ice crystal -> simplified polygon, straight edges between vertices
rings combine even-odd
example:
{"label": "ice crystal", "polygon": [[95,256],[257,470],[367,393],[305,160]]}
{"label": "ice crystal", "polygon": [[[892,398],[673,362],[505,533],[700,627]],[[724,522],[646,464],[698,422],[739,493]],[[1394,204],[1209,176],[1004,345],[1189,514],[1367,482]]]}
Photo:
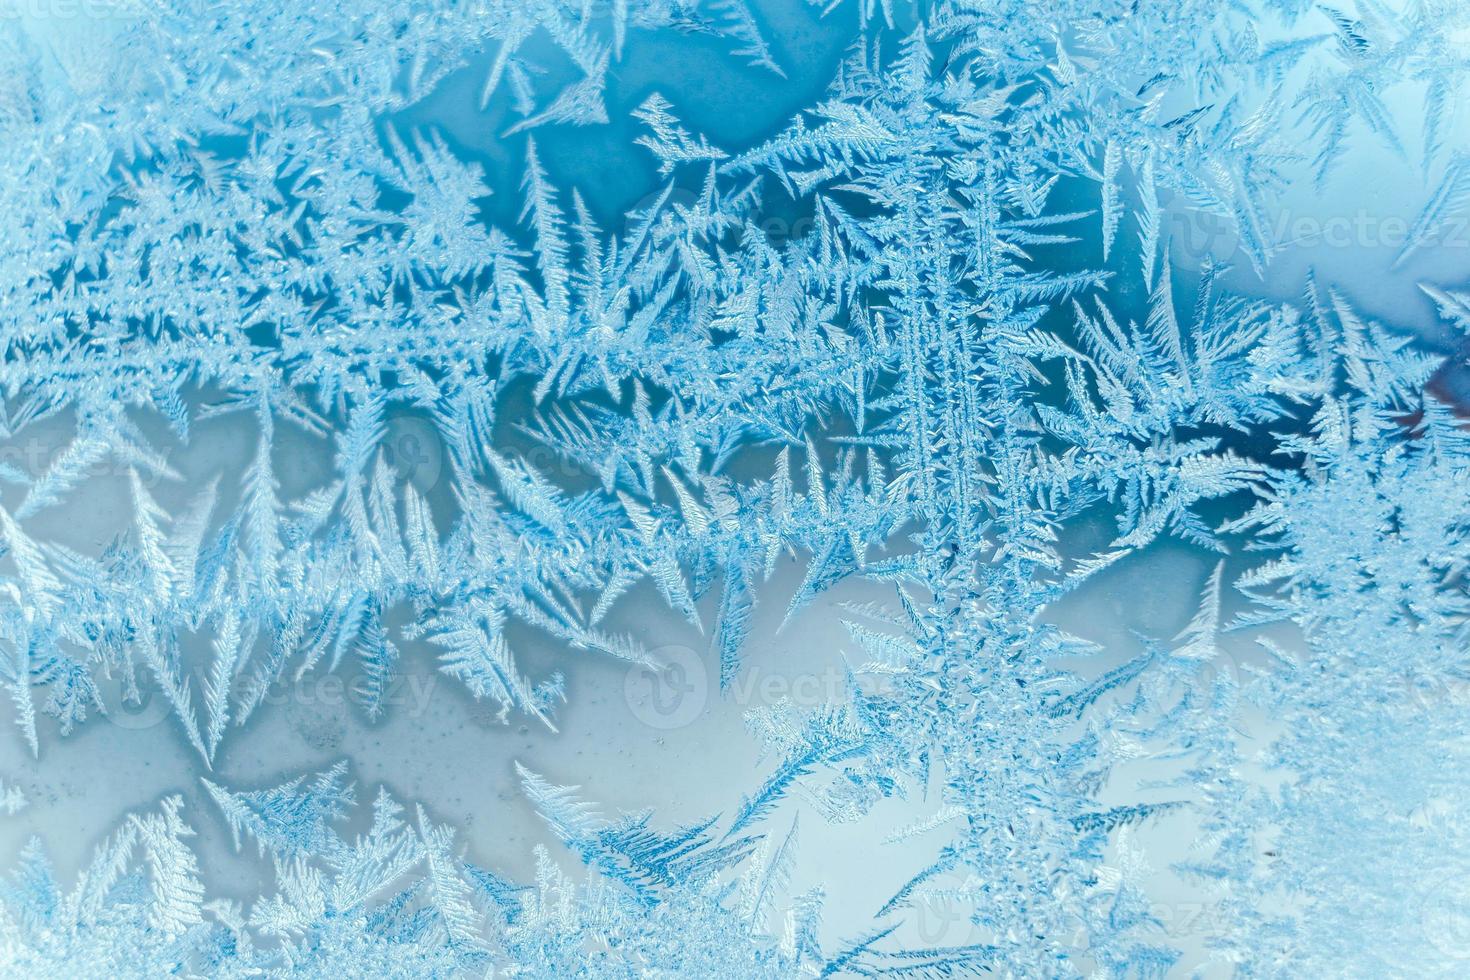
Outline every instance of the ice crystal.
{"label": "ice crystal", "polygon": [[[62,439],[41,466],[0,465],[0,671],[17,737],[37,756],[108,711],[100,687],[160,698],[198,761],[206,818],[175,794],[123,819],[69,886],[30,844],[0,895],[0,967],[14,976],[1158,977],[1213,971],[1249,976],[1453,974],[1470,954],[1466,933],[1470,512],[1470,438],[1444,383],[1445,350],[1358,309],[1351,286],[1309,274],[1286,292],[1245,287],[1292,253],[1272,218],[1284,194],[1331,187],[1364,154],[1399,160],[1425,184],[1393,262],[1406,269],[1440,246],[1470,193],[1452,94],[1467,82],[1467,11],[1454,3],[1360,4],[837,0],[822,10],[731,0],[178,4],[129,0],[80,25],[33,11],[1,22],[0,429],[8,443]],[[474,841],[381,787],[363,814],[346,763],[267,788],[235,786],[212,771],[236,731],[264,713],[273,684],[360,667],[363,712],[379,719],[404,658],[424,655],[503,720],[557,729],[569,665],[586,655],[662,669],[659,652],[611,625],[628,593],[644,587],[705,635],[724,690],[746,671],[756,603],[783,602],[788,623],[852,582],[882,583],[892,600],[845,606],[845,690],[818,706],[778,700],[747,712],[765,769],[731,774],[727,810],[683,827],[644,809],[612,818],[557,774],[517,767],[519,788],[565,853],[538,844],[532,882],[472,864]],[[798,47],[779,28],[808,13],[846,26],[848,45],[828,85],[790,117],[750,138],[720,136],[677,77],[631,95],[617,73],[644,42],[708,43],[785,97]],[[828,821],[857,823],[898,798],[918,815],[892,838],[930,846],[862,930],[831,935],[821,889],[796,889],[803,834],[786,813],[793,797]],[[1065,612],[1124,566],[1175,546],[1217,562],[1179,635],[1089,636]],[[575,133],[627,128],[647,165],[645,195],[619,221],[561,178],[548,146]],[[267,863],[273,883],[242,904],[198,862],[192,837],[207,820]],[[388,432],[409,418],[442,444],[442,479],[416,482]],[[1234,261],[1178,247],[1179,216],[1226,229]],[[939,900],[963,908],[964,932],[932,943],[906,926]],[[1470,295],[1425,282],[1445,338],[1470,327]],[[1199,929],[1160,918],[1158,895],[1187,887],[1210,912]],[[57,516],[98,501],[122,514],[97,543]],[[467,145],[446,117],[462,111],[492,134],[493,158]],[[1153,857],[1149,833],[1194,837],[1187,857]],[[794,595],[777,598],[769,580],[792,558],[805,564]],[[235,460],[197,449],[227,428],[243,438]],[[523,652],[529,635],[562,652],[561,670]],[[39,797],[5,781],[0,807],[12,814]],[[799,234],[772,234],[775,212],[801,216]]]}

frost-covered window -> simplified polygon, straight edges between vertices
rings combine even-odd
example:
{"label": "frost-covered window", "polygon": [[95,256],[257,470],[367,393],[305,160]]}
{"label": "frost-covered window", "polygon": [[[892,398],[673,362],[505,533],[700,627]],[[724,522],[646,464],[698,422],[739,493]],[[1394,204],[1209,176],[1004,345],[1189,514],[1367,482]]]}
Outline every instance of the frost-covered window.
{"label": "frost-covered window", "polygon": [[1470,277],[1470,4],[1448,0],[580,0],[0,0],[0,866],[0,973],[7,977],[1052,978],[1467,976],[1470,972]]}

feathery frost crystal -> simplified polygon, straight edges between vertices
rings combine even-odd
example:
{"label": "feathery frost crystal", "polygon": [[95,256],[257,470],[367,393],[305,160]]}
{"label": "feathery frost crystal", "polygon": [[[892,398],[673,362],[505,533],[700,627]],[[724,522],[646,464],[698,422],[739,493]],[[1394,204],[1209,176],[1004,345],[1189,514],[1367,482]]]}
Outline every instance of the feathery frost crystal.
{"label": "feathery frost crystal", "polygon": [[[1450,977],[1470,968],[1470,432],[1460,406],[1470,145],[1457,97],[1470,81],[1470,7],[1450,0],[1140,0],[503,0],[312,3],[39,0],[11,5],[0,32],[0,677],[12,747],[0,777],[0,825],[36,831],[0,888],[0,974],[19,977]],[[581,789],[591,772],[458,758],[457,780],[499,786],[500,810],[458,827],[363,751],[319,769],[250,777],[237,745],[283,709],[271,692],[306,679],[349,678],[356,725],[390,724],[404,672],[422,663],[498,723],[564,744],[616,665],[665,677],[669,659],[627,615],[641,600],[680,635],[701,634],[712,710],[739,710],[759,760],[658,773],[711,807],[693,823],[645,806],[647,770],[627,773],[612,805]],[[151,702],[189,760],[148,807],[118,807],[103,838],[74,829],[75,744],[99,729],[125,755],[161,744],[107,719]],[[766,643],[764,607],[786,628],[817,622],[842,679],[821,697],[736,702]],[[1289,219],[1359,209],[1360,200],[1398,215],[1334,254],[1333,224]],[[837,882],[868,864],[902,868],[871,906]],[[1177,580],[1191,576],[1191,609],[1141,617]],[[543,836],[507,833],[501,822],[529,806]],[[227,871],[257,861],[259,889]]]}

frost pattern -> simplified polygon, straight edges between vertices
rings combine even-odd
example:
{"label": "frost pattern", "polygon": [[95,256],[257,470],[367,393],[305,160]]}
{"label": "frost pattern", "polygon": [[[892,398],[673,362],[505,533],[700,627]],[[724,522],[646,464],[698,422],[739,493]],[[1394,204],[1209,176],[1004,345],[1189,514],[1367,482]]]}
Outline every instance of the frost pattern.
{"label": "frost pattern", "polygon": [[[3,25],[0,299],[5,438],[66,429],[70,442],[43,472],[1,471],[0,681],[30,751],[96,719],[101,678],[159,692],[205,769],[278,680],[363,664],[374,716],[407,648],[425,641],[473,697],[554,728],[565,680],[528,674],[510,639],[519,623],[571,650],[657,666],[655,655],[601,624],[628,590],[649,581],[674,612],[707,629],[723,685],[739,677],[754,604],[780,561],[807,562],[787,618],[849,577],[893,584],[892,604],[850,608],[849,696],[818,708],[765,705],[748,718],[772,761],[722,818],[664,830],[649,812],[610,817],[550,776],[521,770],[522,790],[585,874],[542,848],[534,883],[515,883],[469,862],[452,829],[380,790],[362,834],[342,829],[359,805],[345,765],[266,789],[202,784],[236,838],[272,861],[277,891],[242,905],[207,896],[180,796],[125,818],[71,887],[57,883],[38,844],[25,851],[0,900],[0,964],[24,976],[1162,976],[1195,968],[1252,976],[1452,974],[1464,955],[1470,769],[1464,759],[1470,434],[1431,383],[1444,356],[1358,313],[1336,285],[1309,279],[1294,304],[1231,294],[1224,265],[1175,261],[1168,214],[1216,216],[1258,274],[1283,252],[1267,214],[1300,173],[1324,188],[1359,143],[1388,148],[1426,174],[1426,207],[1409,228],[1400,261],[1427,250],[1470,192],[1451,120],[1470,18],[1459,3],[1324,5],[970,0],[831,4],[858,32],[822,98],[755,146],[717,146],[657,92],[632,111],[664,184],[611,233],[543,161],[536,139],[556,127],[609,123],[608,77],[639,33],[710,33],[754,71],[782,76],[780,41],[745,0],[193,5],[137,0],[109,17],[107,46],[66,45],[21,19]],[[820,892],[790,893],[799,831],[773,815],[797,790],[832,821],[860,820],[885,797],[923,798],[933,855],[855,937],[822,941]],[[1119,563],[1170,538],[1221,555],[1193,620],[1178,637],[1140,637],[1133,657],[1100,669],[1101,646],[1056,624],[1058,603]],[[510,114],[500,139],[523,158],[518,223],[488,221],[486,166],[409,113],[457,71],[480,77],[476,107]],[[1201,963],[1152,915],[1144,833],[1168,820],[1198,837],[1176,868],[1212,905]],[[132,512],[113,542],[91,553],[41,533],[47,512],[99,490],[112,473]],[[446,490],[430,495],[395,477],[384,432],[403,413],[429,420],[446,448]],[[230,416],[251,433],[253,447],[234,472],[183,473],[173,464],[199,427]],[[913,909],[937,898],[963,905],[973,942],[917,946],[899,928]],[[291,493],[281,459],[306,442],[333,460],[325,482]],[[758,225],[770,200],[810,215],[811,233],[775,242]],[[1470,327],[1470,295],[1426,283],[1448,330]],[[1228,634],[1261,648],[1240,674],[1221,669]],[[1167,775],[1141,783],[1128,767],[1143,758]],[[1414,134],[1392,106],[1408,101],[1424,122]]]}

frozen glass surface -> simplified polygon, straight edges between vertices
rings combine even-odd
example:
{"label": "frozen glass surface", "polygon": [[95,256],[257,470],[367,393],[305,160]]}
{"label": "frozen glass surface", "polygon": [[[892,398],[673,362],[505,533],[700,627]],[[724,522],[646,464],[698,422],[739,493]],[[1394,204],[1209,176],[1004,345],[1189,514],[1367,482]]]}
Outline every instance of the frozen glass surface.
{"label": "frozen glass surface", "polygon": [[1450,0],[1137,0],[500,0],[331,3],[0,0],[0,867],[0,976],[33,977],[1461,977],[1470,969],[1470,432],[1466,429],[1470,222],[1470,7]]}

